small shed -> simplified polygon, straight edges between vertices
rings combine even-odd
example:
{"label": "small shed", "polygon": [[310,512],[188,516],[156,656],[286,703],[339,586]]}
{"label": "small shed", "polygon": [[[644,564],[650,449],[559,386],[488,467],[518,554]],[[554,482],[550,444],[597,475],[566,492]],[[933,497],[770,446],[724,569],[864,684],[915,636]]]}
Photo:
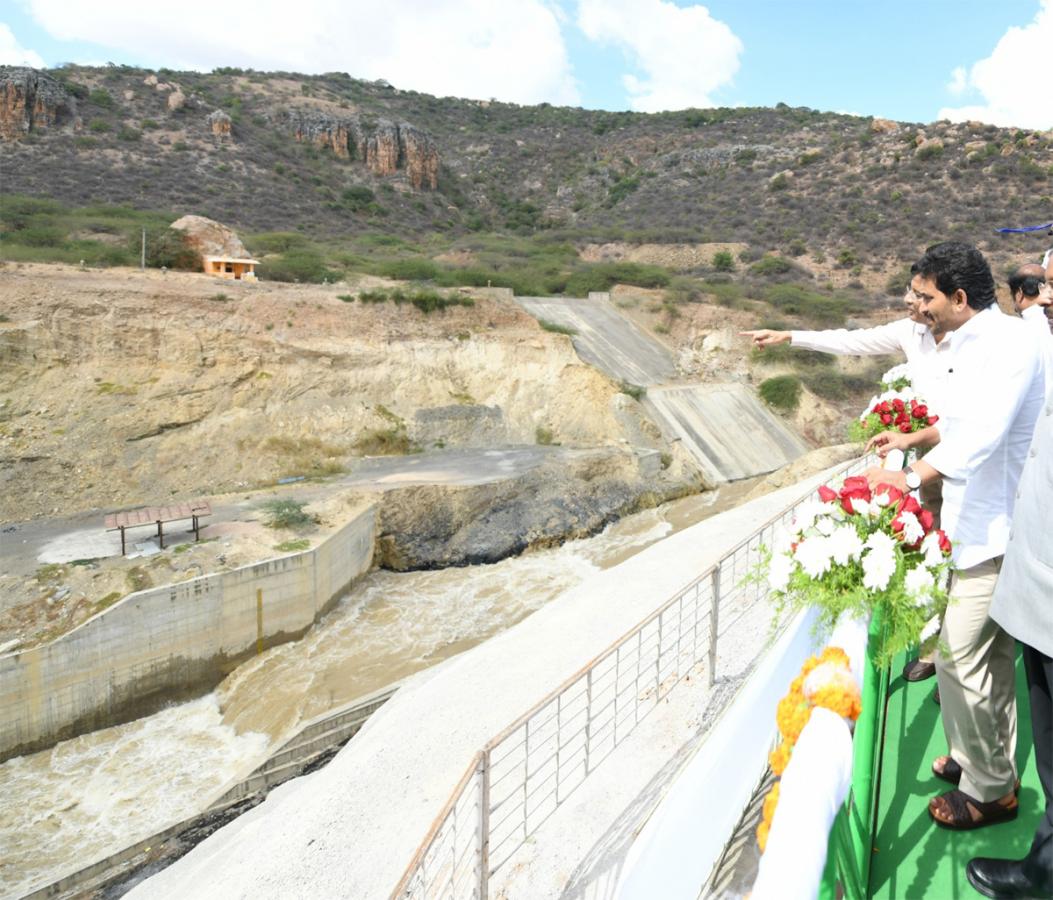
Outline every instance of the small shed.
{"label": "small shed", "polygon": [[259,261],[248,257],[237,257],[204,255],[203,259],[205,272],[216,277],[253,282],[257,280],[254,270]]}

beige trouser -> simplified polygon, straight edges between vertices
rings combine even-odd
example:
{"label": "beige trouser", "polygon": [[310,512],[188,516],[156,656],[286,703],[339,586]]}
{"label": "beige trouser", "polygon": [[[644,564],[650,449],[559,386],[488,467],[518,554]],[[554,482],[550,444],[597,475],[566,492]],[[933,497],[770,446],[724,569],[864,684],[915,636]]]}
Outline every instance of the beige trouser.
{"label": "beige trouser", "polygon": [[988,616],[988,608],[1002,563],[1001,556],[955,574],[951,580],[950,599],[940,636],[949,653],[936,653],[937,678],[941,697],[941,713],[950,756],[964,769],[959,789],[977,800],[987,802],[1001,798],[1012,791],[1017,776],[1015,759],[1017,732],[1014,655],[1016,642]]}
{"label": "beige trouser", "polygon": [[[942,507],[942,479],[938,479],[922,485],[919,490],[920,501],[923,507],[933,513],[934,519],[934,527],[939,529],[941,520],[940,515]],[[927,653],[919,656],[919,662],[934,663],[936,652],[934,648]]]}

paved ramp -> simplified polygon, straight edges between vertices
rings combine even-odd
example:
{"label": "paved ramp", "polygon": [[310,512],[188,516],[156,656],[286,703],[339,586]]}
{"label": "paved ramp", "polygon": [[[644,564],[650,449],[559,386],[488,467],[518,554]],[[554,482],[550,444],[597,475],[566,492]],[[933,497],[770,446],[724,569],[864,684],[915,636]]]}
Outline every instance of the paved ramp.
{"label": "paved ramp", "polygon": [[588,298],[562,298],[516,297],[517,301],[535,318],[573,329],[572,341],[580,358],[618,380],[641,386],[660,384],[671,381],[676,371],[674,359],[667,348],[619,313],[609,300],[593,296]]}
{"label": "paved ramp", "polygon": [[650,388],[644,402],[668,440],[680,438],[685,449],[697,460],[707,477],[715,483],[732,481],[769,472],[788,464],[807,451],[806,445],[747,388],[736,384],[703,386],[695,385]]}

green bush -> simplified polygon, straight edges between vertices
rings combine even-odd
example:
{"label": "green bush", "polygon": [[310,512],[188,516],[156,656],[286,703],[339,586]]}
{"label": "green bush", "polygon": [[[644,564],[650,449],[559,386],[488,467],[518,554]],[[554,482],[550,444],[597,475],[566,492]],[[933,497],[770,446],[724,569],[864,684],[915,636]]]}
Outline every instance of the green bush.
{"label": "green bush", "polygon": [[280,255],[268,257],[260,263],[258,274],[261,279],[284,282],[320,283],[324,281],[338,281],[341,273],[332,270],[327,267],[325,260],[317,250],[306,248],[291,249]]}
{"label": "green bush", "polygon": [[266,516],[264,524],[268,527],[285,529],[302,527],[315,522],[314,517],[304,511],[305,503],[300,501],[275,499],[264,502],[261,507]]}
{"label": "green bush", "polygon": [[99,88],[91,91],[88,97],[89,102],[96,106],[107,109],[113,109],[115,106],[115,102],[111,94],[104,89]]}
{"label": "green bush", "polygon": [[544,319],[539,319],[539,324],[544,331],[561,334],[568,336],[573,336],[578,334],[577,330],[572,327],[567,326]]}
{"label": "green bush", "polygon": [[[153,268],[165,268],[191,271],[200,269],[202,265],[200,254],[188,242],[185,232],[165,227],[154,227],[146,229],[146,265]],[[142,234],[133,232],[129,240],[128,249],[137,255],[141,251]]]}
{"label": "green bush", "polygon": [[112,127],[109,122],[97,119],[92,121],[89,126],[89,130],[94,133],[102,133],[111,131]]}
{"label": "green bush", "polygon": [[778,410],[789,412],[795,410],[799,403],[801,391],[801,380],[794,375],[783,375],[767,379],[760,384],[759,391],[761,398],[769,405]]}
{"label": "green bush", "polygon": [[754,263],[750,267],[750,273],[759,276],[768,276],[785,274],[791,272],[800,271],[798,266],[790,260],[777,256],[766,256]]}
{"label": "green bush", "polygon": [[620,392],[625,394],[638,401],[642,400],[646,394],[646,387],[622,381],[619,386]]}
{"label": "green bush", "polygon": [[788,284],[779,284],[770,286],[765,292],[764,299],[783,314],[800,316],[812,323],[826,327],[844,324],[849,301],[841,297],[808,290],[798,285]]}
{"label": "green bush", "polygon": [[308,244],[308,239],[302,234],[295,232],[267,232],[251,236],[247,242],[248,246],[253,253],[265,254],[270,253],[283,253],[289,250],[302,247]]}
{"label": "green bush", "polygon": [[727,272],[734,271],[736,265],[732,254],[727,251],[719,251],[713,255],[712,266],[716,271]]}
{"label": "green bush", "polygon": [[141,132],[133,128],[125,126],[120,129],[117,134],[117,139],[128,142],[136,142],[141,140]]}
{"label": "green bush", "polygon": [[378,268],[377,274],[394,279],[420,281],[431,281],[436,279],[440,272],[440,266],[432,260],[423,258],[410,258],[384,262]]}
{"label": "green bush", "polygon": [[648,288],[664,287],[670,283],[669,272],[658,266],[628,262],[595,263],[573,273],[567,278],[564,290],[568,295],[584,297],[590,292],[599,292],[608,291],[614,284],[626,284]]}
{"label": "green bush", "polygon": [[350,210],[356,212],[367,210],[371,205],[375,205],[375,195],[373,191],[367,187],[355,185],[347,189],[342,192],[341,197],[344,206]]}

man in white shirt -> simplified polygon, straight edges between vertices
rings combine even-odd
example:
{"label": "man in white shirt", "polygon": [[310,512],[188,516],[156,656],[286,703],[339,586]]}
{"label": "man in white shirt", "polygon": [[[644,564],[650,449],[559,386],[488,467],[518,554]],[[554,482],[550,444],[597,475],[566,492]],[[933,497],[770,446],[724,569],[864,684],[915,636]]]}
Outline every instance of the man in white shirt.
{"label": "man in white shirt", "polygon": [[[947,377],[944,359],[946,347],[944,331],[932,331],[929,321],[921,312],[920,299],[908,284],[903,300],[909,316],[875,327],[849,330],[837,329],[817,331],[764,329],[741,332],[759,349],[788,342],[794,347],[842,355],[876,355],[901,352],[906,356],[913,387],[933,413],[940,414]],[[906,681],[917,682],[932,677],[936,672],[932,653],[907,661],[901,674]],[[940,484],[934,483],[926,489],[921,503],[936,517],[938,526],[941,503]]]}
{"label": "man in white shirt", "polygon": [[881,450],[936,444],[933,450],[902,473],[870,468],[866,474],[872,486],[886,482],[904,491],[943,478],[943,527],[954,543],[951,594],[940,637],[949,652],[937,656],[937,674],[949,754],[934,761],[932,773],[960,787],[930,800],[929,813],[938,825],[965,830],[1012,819],[1017,816],[1015,747],[1016,737],[1014,642],[987,614],[1006,546],[1017,485],[1044,398],[1045,359],[1034,333],[1020,319],[999,312],[990,268],[977,249],[958,242],[948,242],[931,247],[916,265],[912,285],[933,328],[947,332],[945,356],[948,381],[945,407],[937,424],[914,434],[884,433],[871,442]]}
{"label": "man in white shirt", "polygon": [[931,409],[939,413],[942,387],[946,380],[944,367],[938,357],[937,348],[944,339],[944,332],[934,333],[930,328],[930,323],[920,312],[920,300],[909,286],[903,298],[909,316],[875,327],[851,330],[835,329],[818,331],[761,329],[741,332],[742,336],[749,337],[755,347],[762,350],[766,347],[788,342],[794,347],[842,355],[877,355],[899,352],[904,353],[910,368],[913,386]]}

